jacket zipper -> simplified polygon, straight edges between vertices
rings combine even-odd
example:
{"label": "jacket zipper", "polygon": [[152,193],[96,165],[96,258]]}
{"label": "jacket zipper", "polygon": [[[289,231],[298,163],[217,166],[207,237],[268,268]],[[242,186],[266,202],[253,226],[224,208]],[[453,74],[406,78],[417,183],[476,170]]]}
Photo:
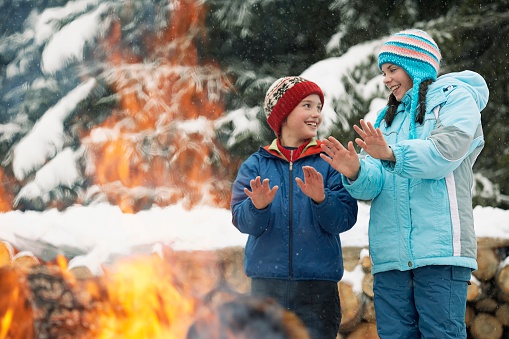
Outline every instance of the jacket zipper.
{"label": "jacket zipper", "polygon": [[293,262],[292,258],[293,244],[293,179],[293,151],[292,149],[290,155],[289,170],[290,175],[289,180],[289,276],[290,280],[293,280]]}

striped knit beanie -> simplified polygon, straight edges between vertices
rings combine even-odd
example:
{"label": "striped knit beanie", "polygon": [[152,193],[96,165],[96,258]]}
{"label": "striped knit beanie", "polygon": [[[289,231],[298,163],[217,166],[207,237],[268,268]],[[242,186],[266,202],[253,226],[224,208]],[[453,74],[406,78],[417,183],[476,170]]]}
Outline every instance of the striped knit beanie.
{"label": "striped knit beanie", "polygon": [[315,83],[301,77],[293,76],[279,78],[270,86],[266,94],[263,108],[266,115],[269,126],[273,129],[277,136],[279,136],[281,132],[281,125],[286,118],[291,112],[303,99],[312,94],[317,94],[320,98],[322,106],[324,102],[324,95],[320,87]]}
{"label": "striped knit beanie", "polygon": [[[390,63],[398,66],[404,69],[413,82],[411,97],[412,98],[410,110],[414,116],[410,121],[411,125],[410,138],[415,138],[415,119],[418,102],[418,97],[419,87],[422,82],[429,79],[436,80],[439,70],[441,58],[441,54],[439,48],[435,42],[426,32],[416,29],[410,29],[402,31],[391,36],[382,46],[379,52],[378,59],[378,66],[381,70],[382,65],[386,63]],[[387,106],[379,115],[375,124],[375,128],[379,126],[385,115]]]}

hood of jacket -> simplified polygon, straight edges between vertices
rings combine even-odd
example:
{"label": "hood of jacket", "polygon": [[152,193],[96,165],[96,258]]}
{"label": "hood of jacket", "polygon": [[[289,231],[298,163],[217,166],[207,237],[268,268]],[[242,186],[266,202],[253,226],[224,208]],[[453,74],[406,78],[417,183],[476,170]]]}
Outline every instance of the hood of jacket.
{"label": "hood of jacket", "polygon": [[486,107],[489,97],[489,90],[486,82],[482,76],[475,72],[466,69],[465,71],[449,73],[441,76],[434,82],[430,86],[428,90],[427,101],[426,103],[427,111],[431,111],[435,107],[442,102],[445,96],[444,92],[448,90],[450,86],[464,88],[470,92],[477,104],[479,111],[481,111]]}

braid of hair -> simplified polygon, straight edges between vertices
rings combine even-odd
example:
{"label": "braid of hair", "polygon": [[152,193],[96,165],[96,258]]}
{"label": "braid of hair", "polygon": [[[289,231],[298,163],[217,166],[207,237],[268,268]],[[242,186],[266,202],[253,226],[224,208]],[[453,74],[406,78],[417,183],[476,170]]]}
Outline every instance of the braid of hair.
{"label": "braid of hair", "polygon": [[397,110],[397,108],[400,102],[397,100],[395,96],[391,93],[388,99],[387,105],[388,107],[385,117],[385,119],[387,126],[391,126]]}
{"label": "braid of hair", "polygon": [[425,114],[426,112],[426,96],[429,85],[434,82],[431,78],[420,83],[418,95],[418,113],[415,121],[421,124],[423,123]]}

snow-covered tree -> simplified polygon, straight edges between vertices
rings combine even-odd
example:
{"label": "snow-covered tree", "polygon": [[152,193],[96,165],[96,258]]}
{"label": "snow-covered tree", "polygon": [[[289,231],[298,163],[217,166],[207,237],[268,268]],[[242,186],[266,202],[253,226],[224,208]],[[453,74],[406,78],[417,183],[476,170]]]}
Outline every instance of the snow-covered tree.
{"label": "snow-covered tree", "polygon": [[188,206],[199,203],[228,206],[230,185],[240,161],[273,138],[261,107],[266,89],[277,78],[287,75],[303,75],[318,83],[326,93],[326,104],[320,136],[333,135],[346,142],[356,136],[351,126],[362,117],[373,116],[384,103],[386,95],[375,63],[377,49],[385,36],[400,29],[415,27],[428,30],[439,43],[443,53],[442,72],[470,69],[477,71],[487,79],[490,90],[490,102],[483,114],[486,147],[475,166],[477,203],[509,208],[509,181],[505,174],[508,164],[507,123],[509,103],[507,98],[509,37],[507,33],[509,6],[504,0],[482,2],[449,0],[416,1],[274,0],[59,0],[15,0],[0,2],[0,9],[4,14],[0,32],[0,210],[62,208],[77,203],[87,204],[107,200],[128,211],[181,202]]}

